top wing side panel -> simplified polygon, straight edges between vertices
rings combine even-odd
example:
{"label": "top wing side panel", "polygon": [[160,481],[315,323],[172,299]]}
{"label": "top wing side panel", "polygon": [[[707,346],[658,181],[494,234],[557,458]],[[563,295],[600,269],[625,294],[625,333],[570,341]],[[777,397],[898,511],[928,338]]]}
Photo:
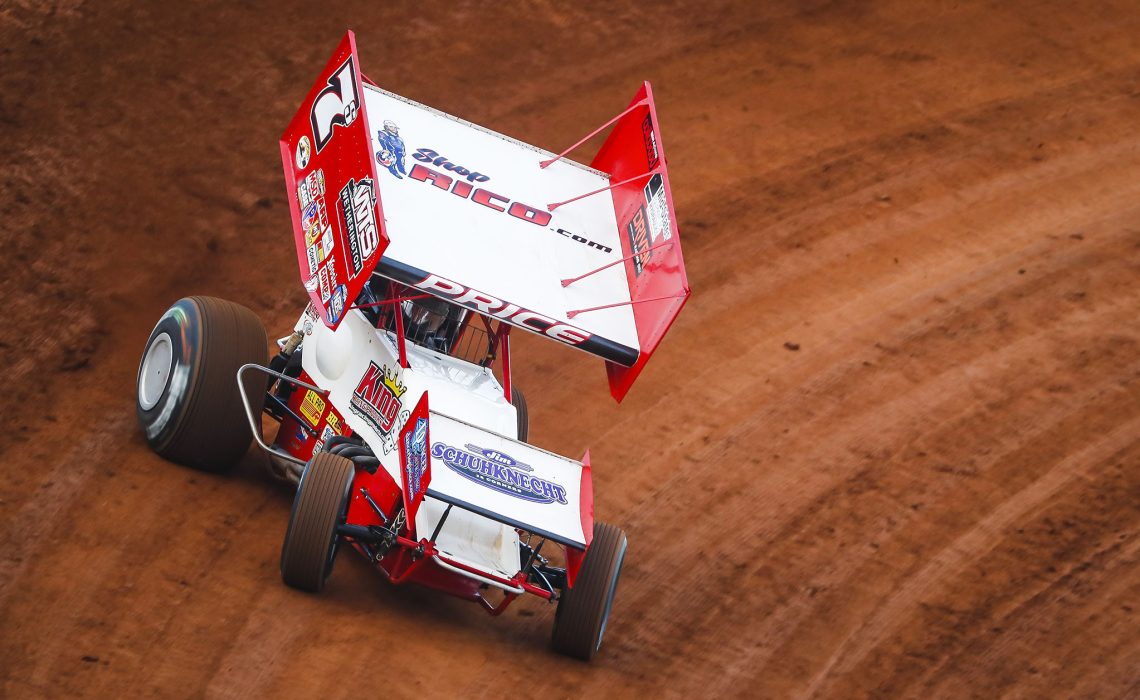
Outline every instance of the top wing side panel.
{"label": "top wing side panel", "polygon": [[376,174],[369,136],[370,129],[354,35],[348,31],[282,135],[280,145],[301,278],[309,296],[325,324],[334,329],[340,322],[347,307],[356,299],[388,244],[383,227],[383,210],[375,184]]}

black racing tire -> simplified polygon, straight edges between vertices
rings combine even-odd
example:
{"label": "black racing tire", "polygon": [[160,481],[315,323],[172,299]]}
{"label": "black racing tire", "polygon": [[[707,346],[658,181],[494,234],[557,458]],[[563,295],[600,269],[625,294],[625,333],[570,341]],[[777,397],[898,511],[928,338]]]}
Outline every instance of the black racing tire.
{"label": "black racing tire", "polygon": [[522,442],[526,442],[529,434],[529,416],[527,404],[524,394],[518,389],[512,386],[511,391],[511,403],[515,406],[517,415],[517,429],[518,435],[517,439]]}
{"label": "black racing tire", "polygon": [[311,459],[305,468],[295,497],[282,549],[280,568],[283,582],[290,587],[316,594],[322,590],[333,566],[339,540],[336,528],[345,521],[353,484],[354,466],[352,461],[340,456],[321,452]]}
{"label": "black racing tire", "polygon": [[[225,472],[248,451],[252,438],[237,386],[236,375],[238,368],[247,363],[265,364],[267,359],[267,335],[259,318],[246,307],[217,298],[196,296],[180,299],[161,318],[148,339],[136,378],[136,405],[138,421],[151,448],[165,459],[204,471]],[[254,387],[247,389],[255,415],[260,416],[265,392]]]}
{"label": "black racing tire", "polygon": [[600,648],[614,600],[627,547],[627,537],[619,527],[600,522],[594,524],[593,538],[573,587],[564,590],[558,603],[552,635],[552,647],[559,653],[586,661],[590,661]]}

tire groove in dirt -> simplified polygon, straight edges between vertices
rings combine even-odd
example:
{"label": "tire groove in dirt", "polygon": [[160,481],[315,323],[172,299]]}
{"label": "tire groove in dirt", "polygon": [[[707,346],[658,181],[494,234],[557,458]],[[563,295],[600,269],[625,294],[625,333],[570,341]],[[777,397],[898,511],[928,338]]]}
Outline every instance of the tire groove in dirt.
{"label": "tire groove in dirt", "polygon": [[[837,485],[808,508],[801,511],[796,519],[784,525],[782,532],[767,534],[755,548],[765,552],[765,560],[784,561],[771,546],[792,541],[802,557],[806,557],[813,541],[827,526],[820,523],[821,514],[835,511],[839,504],[851,500],[853,493],[875,492],[881,477],[872,477],[865,469]],[[785,589],[780,598],[771,602],[772,616],[779,618],[810,614],[819,603],[811,589],[843,589],[845,580],[828,576],[833,573],[842,576],[852,568],[852,562],[831,563],[825,558],[813,567],[804,562],[804,568],[813,572],[806,584]],[[776,563],[758,569],[738,563],[700,572],[701,584],[713,590],[733,591],[740,582],[763,573],[760,582],[784,580],[789,572],[779,570]],[[700,628],[701,623],[695,623],[687,628],[684,616],[696,615],[708,621],[715,621],[724,610],[714,606],[701,611],[688,611],[684,605],[671,605],[670,596],[657,596],[653,602],[668,609],[681,608],[664,620],[668,626],[664,629],[652,628],[651,638],[665,638],[693,633],[692,626]],[[731,642],[731,646],[752,650],[748,657],[751,672],[762,669],[765,656],[751,641],[773,623],[766,622],[764,626],[737,635]],[[682,600],[687,586],[697,583],[683,579],[671,587]],[[879,466],[878,472],[883,472],[891,467],[893,459]],[[717,521],[729,516],[714,512],[707,514]],[[1035,432],[1039,435],[1047,434],[1049,427],[1048,423]],[[926,493],[923,497],[937,502],[936,493]],[[645,564],[652,569],[662,564],[651,560]],[[750,533],[746,530],[739,534],[747,542]],[[1076,409],[1068,408],[1065,415],[1074,416]],[[994,463],[1001,457],[1000,453],[989,457]],[[1099,391],[1099,387],[1085,393],[1091,395]],[[731,682],[731,675],[725,673],[725,682]],[[662,525],[662,530],[668,535],[668,526]],[[732,600],[735,594],[729,593],[726,600]],[[757,607],[754,600],[747,608]],[[745,558],[749,548],[742,552]],[[872,550],[866,550],[869,558]]]}
{"label": "tire groove in dirt", "polygon": [[[882,642],[889,629],[888,625],[898,623],[897,616],[907,608],[912,608],[929,589],[940,584],[939,578],[947,572],[959,569],[971,559],[1000,544],[1003,530],[1052,497],[1072,481],[1088,477],[1093,462],[1118,453],[1125,447],[1135,447],[1140,420],[1133,420],[1118,426],[1078,452],[1068,456],[1015,495],[1005,500],[992,512],[932,557],[920,571],[908,577],[859,629],[837,648],[806,689],[805,695],[815,695],[819,690],[821,682],[830,675],[847,675],[857,668],[867,653]],[[850,648],[847,643],[857,637],[858,645]]]}

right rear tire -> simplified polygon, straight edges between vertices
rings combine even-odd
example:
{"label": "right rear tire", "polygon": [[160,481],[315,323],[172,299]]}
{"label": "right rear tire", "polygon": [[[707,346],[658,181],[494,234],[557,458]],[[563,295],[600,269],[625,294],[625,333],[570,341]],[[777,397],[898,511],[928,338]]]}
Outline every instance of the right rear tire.
{"label": "right rear tire", "polygon": [[[252,438],[237,386],[236,371],[246,363],[266,364],[268,338],[261,322],[247,307],[213,297],[188,297],[178,301],[162,317],[150,335],[140,363],[136,386],[136,405],[138,421],[151,448],[162,457],[201,470],[215,472],[226,471],[247,452]],[[259,418],[264,399],[264,386],[249,392],[252,409]]]}
{"label": "right rear tire", "polygon": [[334,563],[339,538],[336,532],[337,526],[345,522],[355,473],[353,461],[340,456],[321,452],[312,458],[305,467],[295,498],[283,545],[280,566],[282,578],[286,585],[304,591],[316,593],[322,590]]}
{"label": "right rear tire", "polygon": [[596,521],[592,541],[572,588],[565,589],[558,603],[552,635],[552,647],[563,654],[586,661],[591,660],[600,647],[612,607],[627,547],[627,537],[619,527]]}

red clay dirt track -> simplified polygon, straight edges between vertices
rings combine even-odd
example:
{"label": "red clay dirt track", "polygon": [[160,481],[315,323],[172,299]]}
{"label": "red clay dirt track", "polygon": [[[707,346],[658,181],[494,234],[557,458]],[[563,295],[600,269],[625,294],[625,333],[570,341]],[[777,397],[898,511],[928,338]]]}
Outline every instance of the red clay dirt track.
{"label": "red clay dirt track", "polygon": [[[0,3],[0,203],[4,225],[0,522],[0,695],[7,697],[823,697],[1140,697],[1140,43],[1136,2],[895,2],[647,3],[637,9],[550,2],[514,14],[464,2],[425,11],[420,4],[35,2]],[[554,656],[546,647],[554,609],[527,599],[494,620],[473,605],[422,590],[389,586],[358,557],[341,556],[324,595],[303,595],[282,586],[276,566],[292,495],[262,476],[262,455],[252,451],[231,477],[208,476],[163,462],[147,450],[134,421],[133,392],[138,357],[154,321],[173,300],[192,293],[229,297],[256,310],[274,338],[285,334],[303,307],[276,139],[347,26],[357,31],[365,73],[388,89],[556,151],[622,109],[643,78],[654,81],[694,297],[622,407],[609,401],[601,361],[531,337],[516,342],[516,378],[530,398],[533,443],[569,455],[592,449],[599,517],[628,529],[631,551],[602,653],[591,666]]]}

